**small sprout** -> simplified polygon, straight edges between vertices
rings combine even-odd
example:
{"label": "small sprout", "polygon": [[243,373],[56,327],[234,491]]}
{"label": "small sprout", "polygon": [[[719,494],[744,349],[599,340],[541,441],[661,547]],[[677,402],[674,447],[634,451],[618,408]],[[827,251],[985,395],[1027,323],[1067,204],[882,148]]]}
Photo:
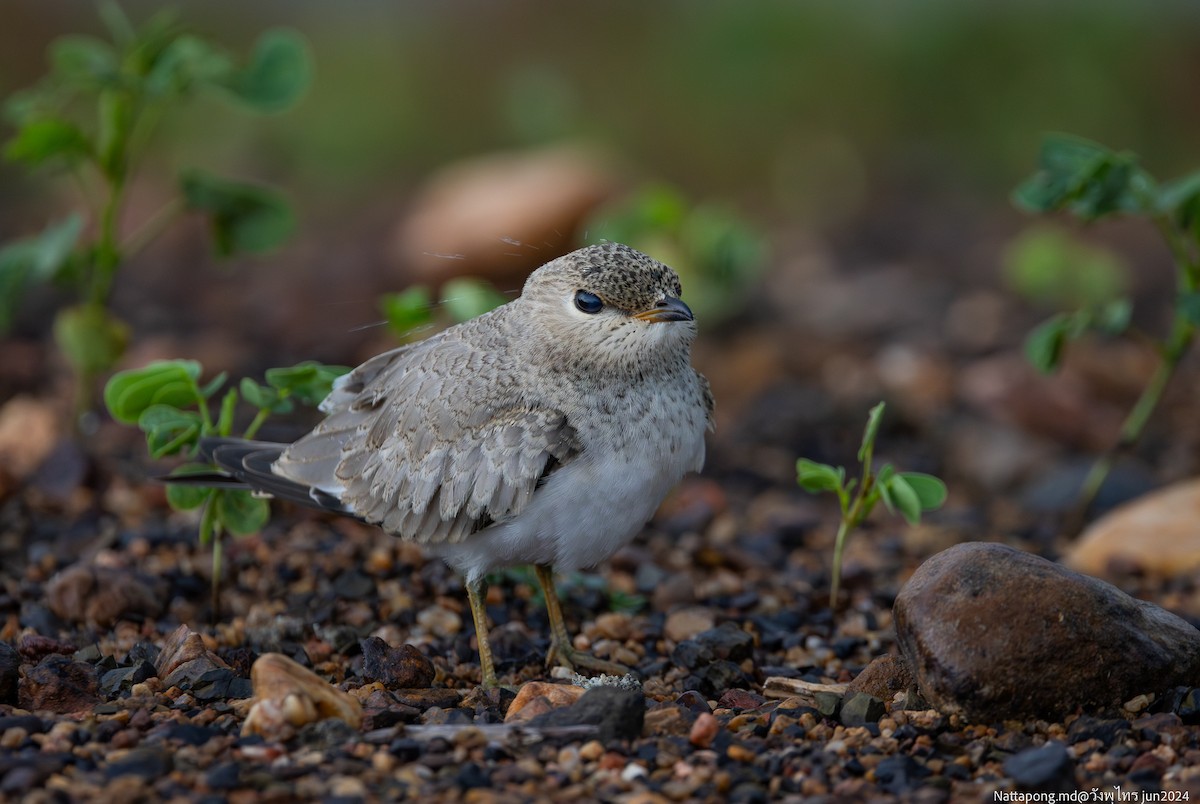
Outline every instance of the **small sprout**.
{"label": "small sprout", "polygon": [[446,325],[464,322],[483,314],[505,303],[507,299],[489,283],[481,279],[459,278],[447,282],[443,288],[440,303],[434,306],[432,293],[426,285],[415,285],[400,293],[384,294],[379,303],[391,330],[399,337],[405,340],[414,340],[421,330],[438,325]]}
{"label": "small sprout", "polygon": [[129,328],[109,311],[109,298],[119,269],[187,210],[207,216],[218,255],[265,252],[278,246],[296,228],[293,213],[283,197],[274,191],[186,169],[180,176],[180,196],[146,219],[128,239],[120,237],[119,224],[126,219],[127,193],[159,119],[205,90],[231,98],[248,110],[271,114],[289,108],[304,94],[311,80],[311,60],[305,40],[293,31],[273,30],[262,34],[244,65],[217,45],[187,31],[170,12],[159,13],[137,28],[115,2],[102,2],[98,9],[112,41],[86,36],[61,36],[49,46],[50,71],[37,85],[10,96],[4,106],[5,118],[16,130],[2,150],[5,158],[34,170],[57,170],[78,185],[88,217],[74,211],[36,235],[0,247],[0,335],[11,326],[22,295],[31,283],[55,280],[72,288],[76,302],[60,311],[54,323],[55,340],[78,377],[77,407],[80,414],[91,407],[95,379],[113,368],[129,341]]}
{"label": "small sprout", "polygon": [[[215,412],[210,404],[227,384],[224,372],[201,386],[202,366],[191,360],[155,361],[141,368],[118,372],[111,377],[104,389],[104,402],[114,420],[139,427],[144,433],[151,458],[158,459],[175,455],[195,458],[202,437],[232,435],[239,397],[257,411],[240,436],[252,439],[269,415],[290,412],[295,401],[315,406],[330,393],[334,380],[349,369],[309,362],[286,368],[268,369],[264,385],[244,377],[236,388],[226,389]],[[264,499],[241,489],[205,486],[200,484],[168,484],[166,494],[169,505],[177,511],[201,509],[199,542],[213,546],[213,612],[218,611],[218,593],[221,565],[221,538],[227,532],[239,537],[260,531],[269,519],[269,503]],[[171,477],[200,476],[211,477],[218,467],[191,461],[175,468]]]}
{"label": "small sprout", "polygon": [[[1161,184],[1142,168],[1135,154],[1113,151],[1094,142],[1057,133],[1044,138],[1037,171],[1014,191],[1013,200],[1018,207],[1036,214],[1064,212],[1086,224],[1113,215],[1132,215],[1155,225],[1165,241],[1175,261],[1177,294],[1169,333],[1158,337],[1145,335],[1160,356],[1159,365],[1126,418],[1114,445],[1096,461],[1083,485],[1075,525],[1079,524],[1119,454],[1131,448],[1140,438],[1176,368],[1189,349],[1200,324],[1200,172]],[[1114,282],[1112,261],[1079,245],[1043,242],[1022,258],[1029,264],[1018,267],[1028,285],[1103,289],[1103,293],[1077,298],[1075,308],[1056,314],[1031,332],[1026,341],[1026,354],[1039,370],[1050,372],[1058,366],[1067,344],[1090,330],[1116,336],[1130,331],[1132,303],[1124,291],[1125,279]]]}
{"label": "small sprout", "polygon": [[929,474],[910,472],[897,472],[890,464],[882,466],[876,473],[873,469],[873,452],[885,405],[881,402],[871,409],[857,458],[862,466],[860,478],[847,480],[845,467],[836,467],[801,458],[797,463],[797,483],[809,493],[833,492],[839,500],[841,518],[835,541],[830,600],[831,607],[836,609],[839,593],[844,545],[849,532],[860,525],[869,517],[877,503],[882,500],[890,512],[899,514],[911,525],[919,524],[922,513],[938,509],[944,504],[947,494],[946,486],[941,480]]}

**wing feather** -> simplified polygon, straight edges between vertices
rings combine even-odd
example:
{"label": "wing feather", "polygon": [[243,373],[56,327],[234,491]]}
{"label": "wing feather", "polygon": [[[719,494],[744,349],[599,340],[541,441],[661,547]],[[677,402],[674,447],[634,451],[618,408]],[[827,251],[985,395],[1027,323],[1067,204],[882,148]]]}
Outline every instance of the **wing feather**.
{"label": "wing feather", "polygon": [[344,508],[394,534],[422,543],[457,542],[489,524],[515,516],[528,502],[545,474],[581,452],[581,445],[565,414],[516,391],[522,386],[515,374],[524,367],[504,363],[502,350],[479,340],[480,334],[497,330],[466,325],[425,341],[378,356],[346,375],[321,406],[329,415],[315,430],[284,451],[272,468],[275,473],[297,483],[336,492]]}

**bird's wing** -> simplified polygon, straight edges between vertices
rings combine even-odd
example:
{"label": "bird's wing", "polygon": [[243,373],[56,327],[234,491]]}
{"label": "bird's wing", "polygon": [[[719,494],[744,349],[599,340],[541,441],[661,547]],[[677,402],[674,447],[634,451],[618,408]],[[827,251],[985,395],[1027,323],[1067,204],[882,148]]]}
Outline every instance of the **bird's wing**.
{"label": "bird's wing", "polygon": [[532,402],[522,390],[511,366],[502,365],[494,349],[481,349],[464,338],[436,338],[379,356],[349,374],[327,399],[328,418],[315,430],[288,448],[274,464],[274,473],[334,495],[347,510],[399,536],[423,543],[456,542],[492,523],[517,515],[526,505],[544,476],[582,451],[575,431],[563,412]]}

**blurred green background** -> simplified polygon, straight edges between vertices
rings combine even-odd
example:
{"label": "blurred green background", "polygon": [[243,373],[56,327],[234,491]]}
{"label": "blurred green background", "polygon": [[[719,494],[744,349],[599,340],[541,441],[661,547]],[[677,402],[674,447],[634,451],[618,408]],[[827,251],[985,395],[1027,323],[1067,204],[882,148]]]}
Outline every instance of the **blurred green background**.
{"label": "blurred green background", "polygon": [[[233,157],[286,184],[308,205],[348,210],[377,194],[398,191],[446,160],[498,148],[582,137],[609,146],[641,170],[699,194],[735,197],[780,220],[807,214],[797,225],[860,212],[873,192],[910,188],[999,200],[1030,165],[1042,130],[1067,130],[1142,153],[1155,173],[1176,173],[1193,163],[1200,118],[1200,6],[1187,2],[906,2],[589,3],[517,2],[234,2],[207,0],[177,5],[186,20],[242,53],[259,31],[276,23],[294,26],[310,38],[318,70],[313,92],[296,111],[268,122],[214,115],[215,100],[171,121],[173,158],[224,161]],[[45,66],[44,48],[57,33],[101,31],[92,4],[78,0],[7,1],[0,27],[0,93],[34,82]],[[17,173],[6,167],[2,176],[8,206],[21,182]],[[126,2],[130,15],[140,19],[161,3]],[[7,233],[17,223],[10,209],[2,225]]]}
{"label": "blurred green background", "polygon": [[[1174,176],[1200,163],[1200,5],[1190,2],[951,2],[585,2],[331,2],[209,0],[175,4],[185,22],[242,55],[261,31],[276,24],[295,27],[310,40],[317,74],[310,95],[292,112],[265,119],[232,113],[218,97],[206,97],[166,121],[146,170],[166,177],[178,166],[193,165],[275,183],[294,198],[304,234],[280,256],[287,261],[383,262],[389,228],[424,179],[454,160],[489,152],[566,141],[597,145],[617,160],[632,181],[665,181],[698,200],[719,200],[766,231],[778,263],[796,235],[839,238],[866,249],[880,226],[944,234],[943,251],[954,251],[964,213],[1014,231],[1023,223],[1007,201],[1011,188],[1031,170],[1043,131],[1064,130],[1140,153],[1155,175]],[[47,43],[62,32],[103,32],[92,4],[78,0],[11,0],[0,13],[0,95],[32,84],[45,70]],[[5,164],[0,169],[0,241],[37,230],[67,203],[54,184]],[[371,300],[341,323],[341,330],[379,317]],[[125,2],[129,15],[141,21],[163,3]],[[401,282],[381,278],[374,290],[397,289]],[[999,275],[999,257],[981,270]]]}

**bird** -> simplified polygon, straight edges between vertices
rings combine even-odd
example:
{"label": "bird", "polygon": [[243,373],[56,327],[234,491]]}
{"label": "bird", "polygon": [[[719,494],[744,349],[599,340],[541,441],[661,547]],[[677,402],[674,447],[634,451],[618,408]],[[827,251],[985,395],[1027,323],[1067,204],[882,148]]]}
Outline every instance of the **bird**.
{"label": "bird", "polygon": [[484,607],[485,575],[503,567],[532,564],[544,597],[551,631],[547,663],[614,674],[629,670],[575,648],[566,628],[553,574],[589,568],[605,560],[637,535],[669,492],[689,472],[700,471],[705,461],[705,433],[713,427],[714,400],[707,379],[691,365],[691,348],[697,332],[693,311],[683,302],[680,278],[670,267],[626,245],[608,241],[562,255],[530,273],[519,297],[478,317],[374,357],[337,379],[320,407],[326,418],[292,444],[207,438],[200,448],[230,485],[359,519],[425,548],[463,576],[478,646],[482,688],[498,687]]}

